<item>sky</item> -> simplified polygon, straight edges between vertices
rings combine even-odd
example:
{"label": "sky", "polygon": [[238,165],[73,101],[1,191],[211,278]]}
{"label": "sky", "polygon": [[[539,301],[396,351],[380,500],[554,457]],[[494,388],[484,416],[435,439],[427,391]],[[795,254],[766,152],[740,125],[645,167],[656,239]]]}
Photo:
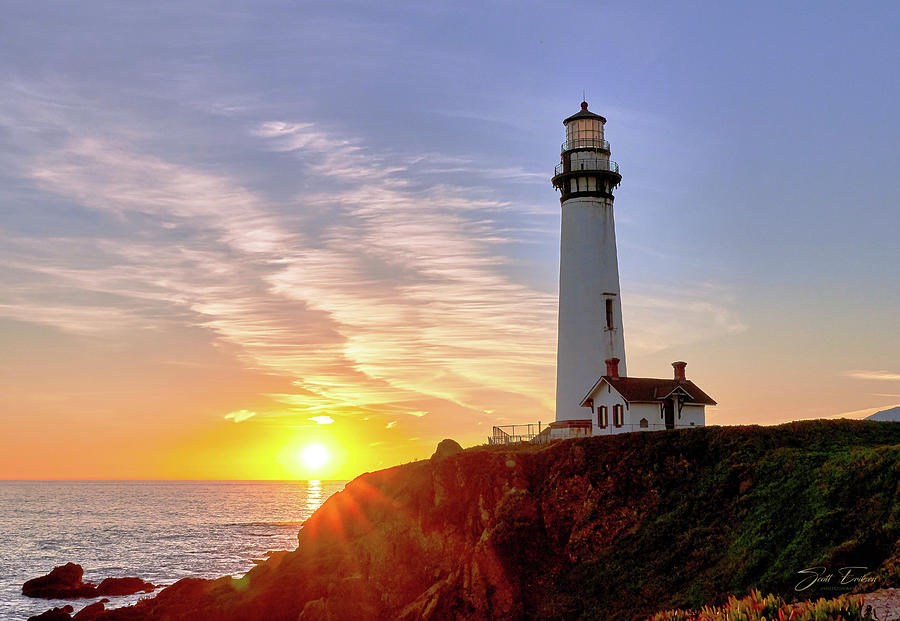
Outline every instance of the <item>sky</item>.
{"label": "sky", "polygon": [[[707,424],[773,424],[804,418],[859,417],[900,404],[900,125],[899,121],[900,7],[894,2],[684,2],[199,2],[0,2],[0,478],[337,479],[429,456],[445,436],[468,446],[484,442],[493,425],[553,421],[560,207],[550,181],[564,135],[561,120],[577,111],[582,96],[607,119],[606,134],[623,177],[615,207],[628,369],[633,376],[670,377],[673,360],[687,360],[687,375],[719,402],[707,412]],[[324,447],[325,464],[302,459],[311,445]]]}

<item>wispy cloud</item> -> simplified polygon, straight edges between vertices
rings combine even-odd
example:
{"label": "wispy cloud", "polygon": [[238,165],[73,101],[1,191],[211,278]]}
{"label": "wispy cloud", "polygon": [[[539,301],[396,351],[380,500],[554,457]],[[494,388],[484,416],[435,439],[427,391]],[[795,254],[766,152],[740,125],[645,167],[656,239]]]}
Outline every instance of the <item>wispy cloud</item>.
{"label": "wispy cloud", "polygon": [[62,193],[69,199],[92,208],[110,211],[120,216],[130,212],[172,220],[158,223],[164,228],[172,229],[182,225],[199,223],[221,229],[221,241],[238,250],[248,252],[273,252],[289,243],[291,236],[276,226],[256,196],[228,178],[166,161],[156,157],[135,152],[125,145],[97,138],[78,138],[71,141],[63,148],[50,153],[36,161],[26,173],[45,188]]}
{"label": "wispy cloud", "polygon": [[[19,252],[17,267],[62,289],[119,296],[107,306],[74,307],[63,293],[55,305],[36,298],[34,283],[16,288],[0,308],[6,314],[46,322],[69,332],[90,333],[121,329],[131,321],[153,324],[163,317],[205,327],[238,348],[248,363],[296,378],[296,395],[272,395],[295,410],[332,409],[399,403],[427,396],[471,405],[493,390],[522,392],[545,404],[552,373],[555,300],[504,277],[497,269],[505,260],[497,255],[495,245],[503,242],[486,219],[466,215],[500,206],[501,202],[468,198],[457,188],[438,186],[407,192],[402,182],[389,178],[395,168],[380,165],[350,142],[329,136],[307,123],[264,123],[256,134],[275,143],[274,150],[311,156],[313,171],[352,180],[336,193],[298,197],[299,217],[227,177],[136,151],[126,138],[76,137],[30,161],[25,171],[40,187],[127,223],[141,221],[139,239],[94,239],[104,258],[93,264],[73,264],[69,252],[33,246]],[[317,237],[303,233],[304,211],[328,217]],[[77,239],[65,238],[60,247],[78,245]],[[151,318],[144,314],[151,305],[157,309]]]}
{"label": "wispy cloud", "polygon": [[321,177],[342,177],[354,180],[363,180],[382,179],[405,169],[402,165],[386,165],[387,158],[376,153],[366,153],[358,143],[346,139],[336,138],[319,128],[313,123],[301,122],[268,121],[251,130],[251,134],[266,139],[267,149],[280,152],[294,152],[307,159],[307,164],[313,173]]}
{"label": "wispy cloud", "polygon": [[[548,183],[550,178],[548,171],[544,170],[527,171],[522,166],[498,166],[497,162],[485,158],[450,156],[438,153],[425,153],[406,159],[407,167],[419,174],[434,175],[446,175],[450,173],[459,173],[492,179],[498,179],[529,183]],[[550,208],[555,208],[551,203]],[[545,213],[550,210],[544,209]]]}
{"label": "wispy cloud", "polygon": [[255,416],[256,416],[256,412],[243,409],[225,414],[224,418],[232,420],[236,423],[239,423],[247,420]]}
{"label": "wispy cloud", "polygon": [[843,372],[843,375],[849,377],[866,380],[887,381],[900,381],[900,373],[880,370],[851,370]]}

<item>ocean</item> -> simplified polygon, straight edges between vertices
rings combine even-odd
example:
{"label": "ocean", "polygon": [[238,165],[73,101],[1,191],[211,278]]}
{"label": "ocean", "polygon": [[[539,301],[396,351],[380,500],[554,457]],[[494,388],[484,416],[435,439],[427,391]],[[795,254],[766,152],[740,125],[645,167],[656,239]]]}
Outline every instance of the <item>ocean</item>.
{"label": "ocean", "polygon": [[[105,577],[136,576],[156,584],[169,585],[184,577],[212,578],[226,575],[241,576],[270,550],[294,550],[297,546],[297,534],[303,522],[332,494],[344,488],[345,481],[282,481],[1,481],[0,486],[0,620],[24,619],[58,605],[72,604],[76,611],[95,599],[69,601],[32,599],[21,596],[21,584],[68,562],[80,563],[85,569],[84,581],[97,583]],[[133,602],[144,595],[112,598],[107,607],[116,607]]]}

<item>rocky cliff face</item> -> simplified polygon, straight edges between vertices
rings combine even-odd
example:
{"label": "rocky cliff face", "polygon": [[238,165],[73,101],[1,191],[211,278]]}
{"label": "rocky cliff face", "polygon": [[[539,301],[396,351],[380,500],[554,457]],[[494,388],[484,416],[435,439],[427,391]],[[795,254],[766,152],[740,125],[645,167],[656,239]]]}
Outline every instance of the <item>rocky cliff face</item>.
{"label": "rocky cliff face", "polygon": [[101,620],[220,620],[224,621],[350,619],[576,618],[639,619],[661,608],[698,606],[753,587],[794,597],[823,595],[815,590],[795,592],[801,569],[819,565],[834,568],[851,565],[872,570],[873,581],[859,584],[865,588],[893,587],[900,576],[900,424],[854,421],[812,421],[772,427],[713,427],[682,431],[631,434],[560,442],[549,446],[493,447],[442,451],[432,459],[363,475],[327,501],[300,531],[298,550],[275,555],[240,579],[183,580],[133,607],[102,613]]}

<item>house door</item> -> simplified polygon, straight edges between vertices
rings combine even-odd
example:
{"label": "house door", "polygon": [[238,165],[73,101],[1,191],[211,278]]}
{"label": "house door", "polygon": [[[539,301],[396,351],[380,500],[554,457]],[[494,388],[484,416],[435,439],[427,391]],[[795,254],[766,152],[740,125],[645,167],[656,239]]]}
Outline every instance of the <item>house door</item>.
{"label": "house door", "polygon": [[666,429],[675,429],[674,404],[674,400],[666,400],[664,404],[664,413],[665,425]]}

